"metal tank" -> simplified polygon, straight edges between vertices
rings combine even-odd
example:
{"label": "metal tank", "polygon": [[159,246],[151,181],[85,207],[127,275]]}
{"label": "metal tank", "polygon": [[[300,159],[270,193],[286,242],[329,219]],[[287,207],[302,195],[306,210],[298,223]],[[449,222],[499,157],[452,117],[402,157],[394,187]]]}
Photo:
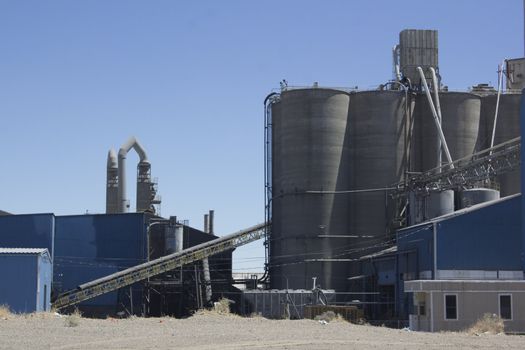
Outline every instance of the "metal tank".
{"label": "metal tank", "polygon": [[455,208],[455,194],[453,190],[447,190],[439,192],[431,192],[426,195],[417,195],[413,193],[410,193],[409,198],[409,225],[413,225],[444,215],[454,212]]}
{"label": "metal tank", "polygon": [[[520,106],[521,94],[501,94],[500,99],[494,144],[497,145],[520,136]],[[483,149],[490,147],[497,99],[497,95],[490,95],[482,98],[481,109],[481,118],[484,123],[485,134],[481,137],[479,143],[484,147]],[[511,172],[497,176],[495,181],[499,184],[501,196],[503,197],[521,192],[521,172],[519,168]],[[485,142],[480,142],[483,139]]]}
{"label": "metal tank", "polygon": [[499,199],[500,197],[500,192],[496,190],[492,189],[482,188],[474,188],[472,189],[466,189],[459,192],[459,205],[461,209],[470,207],[470,206]]}
{"label": "metal tank", "polygon": [[[442,115],[442,126],[444,135],[453,161],[473,154],[476,148],[480,121],[481,98],[477,94],[458,92],[439,92]],[[414,132],[413,155],[411,167],[413,171],[425,171],[437,167],[438,136],[427,98],[424,94],[418,94],[416,101],[414,121]],[[446,161],[446,157],[442,156],[443,161]]]}
{"label": "metal tank", "polygon": [[412,98],[411,94],[406,95],[404,91],[389,90],[385,91],[365,91],[351,94],[349,112],[350,164],[352,183],[351,190],[364,191],[348,194],[350,212],[351,244],[357,255],[369,252],[366,248],[375,246],[387,240],[391,230],[390,223],[396,214],[396,204],[389,195],[387,188],[404,179],[408,164],[410,137],[410,113],[412,106]]}
{"label": "metal tank", "polygon": [[313,279],[323,288],[344,290],[346,286],[346,262],[333,261],[345,257],[344,253],[348,246],[349,220],[349,203],[347,196],[332,193],[350,188],[349,143],[347,129],[349,94],[343,91],[319,88],[282,91],[279,102],[271,104],[272,129],[271,156],[272,206],[272,230],[270,238],[270,248],[269,267],[271,288],[280,289],[290,288],[294,289],[311,288]]}

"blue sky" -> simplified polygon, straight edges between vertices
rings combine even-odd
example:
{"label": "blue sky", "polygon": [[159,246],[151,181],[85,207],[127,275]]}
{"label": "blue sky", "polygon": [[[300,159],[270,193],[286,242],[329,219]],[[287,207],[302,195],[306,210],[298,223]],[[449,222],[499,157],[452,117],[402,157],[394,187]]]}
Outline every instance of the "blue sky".
{"label": "blue sky", "polygon": [[[464,90],[480,82],[497,83],[497,64],[504,58],[523,57],[523,4],[521,0],[359,1],[130,1],[101,0],[83,1],[0,1],[0,146],[3,151],[0,178],[0,209],[18,213],[48,212],[70,214],[105,211],[105,169],[107,152],[110,147],[117,148],[134,134],[148,151],[154,177],[159,177],[159,192],[163,197],[162,214],[190,220],[192,226],[202,228],[202,215],[210,208],[216,209],[216,231],[225,234],[263,221],[263,127],[262,100],[284,78],[292,85],[309,85],[316,81],[325,86],[373,88],[391,78],[391,47],[398,42],[398,32],[406,28],[439,29],[440,69],[444,83],[452,89]],[[240,271],[262,267],[262,242],[237,250],[235,267]],[[129,192],[134,208],[134,180],[137,155],[128,156]]]}

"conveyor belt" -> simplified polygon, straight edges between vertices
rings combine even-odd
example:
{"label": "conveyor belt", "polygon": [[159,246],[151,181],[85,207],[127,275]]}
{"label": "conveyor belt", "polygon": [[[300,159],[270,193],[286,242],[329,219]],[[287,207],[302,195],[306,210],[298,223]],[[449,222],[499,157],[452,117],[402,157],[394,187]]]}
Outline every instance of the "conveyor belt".
{"label": "conveyor belt", "polygon": [[53,307],[58,310],[115,290],[163,273],[193,262],[198,261],[221,252],[233,249],[259,239],[264,236],[267,224],[263,223],[211,241],[147,262],[81,285],[75,289],[67,292],[59,296],[53,303]]}
{"label": "conveyor belt", "polygon": [[408,179],[407,183],[396,183],[397,189],[394,194],[401,195],[411,191],[418,193],[425,193],[431,191],[441,191],[449,189],[453,189],[464,186],[468,187],[490,178],[519,168],[521,164],[521,138],[518,137],[470,156],[454,161],[454,168],[446,164],[439,168],[436,168]]}

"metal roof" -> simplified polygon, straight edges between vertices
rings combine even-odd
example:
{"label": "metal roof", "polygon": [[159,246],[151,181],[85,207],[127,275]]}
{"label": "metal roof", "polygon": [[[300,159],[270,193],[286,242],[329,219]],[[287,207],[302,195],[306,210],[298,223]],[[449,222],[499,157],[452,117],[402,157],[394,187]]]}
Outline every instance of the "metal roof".
{"label": "metal roof", "polygon": [[49,255],[47,248],[1,248],[0,246],[0,254],[45,254]]}
{"label": "metal roof", "polygon": [[392,254],[397,253],[398,247],[397,249],[397,245],[395,245],[380,251],[367,255],[360,257],[359,260],[364,260],[368,259],[381,257],[383,256],[387,256]]}
{"label": "metal roof", "polygon": [[412,229],[416,227],[426,226],[434,223],[438,223],[449,219],[455,217],[490,206],[516,198],[521,196],[521,192],[516,194],[510,195],[505,197],[494,200],[489,201],[476,204],[466,208],[460,209],[450,213],[445,214],[441,216],[434,218],[428,220],[417,224],[406,227],[401,228],[396,231],[401,233],[402,231]]}

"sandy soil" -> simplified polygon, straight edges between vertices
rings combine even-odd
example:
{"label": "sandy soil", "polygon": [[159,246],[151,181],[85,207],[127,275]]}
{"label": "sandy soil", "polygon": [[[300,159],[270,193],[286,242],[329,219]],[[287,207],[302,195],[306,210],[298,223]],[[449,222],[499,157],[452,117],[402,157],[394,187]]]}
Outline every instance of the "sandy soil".
{"label": "sandy soil", "polygon": [[73,320],[76,326],[71,327],[69,318],[47,315],[15,316],[0,319],[0,349],[192,349],[196,350],[217,349],[393,349],[525,349],[525,336],[489,335],[484,334],[479,336],[462,333],[423,333],[368,326],[355,325],[342,321],[335,321],[325,324],[310,320],[289,321],[285,320],[269,320],[261,318],[246,318],[209,314],[200,314],[187,319],[157,318],[143,318],[98,320],[79,318]]}

